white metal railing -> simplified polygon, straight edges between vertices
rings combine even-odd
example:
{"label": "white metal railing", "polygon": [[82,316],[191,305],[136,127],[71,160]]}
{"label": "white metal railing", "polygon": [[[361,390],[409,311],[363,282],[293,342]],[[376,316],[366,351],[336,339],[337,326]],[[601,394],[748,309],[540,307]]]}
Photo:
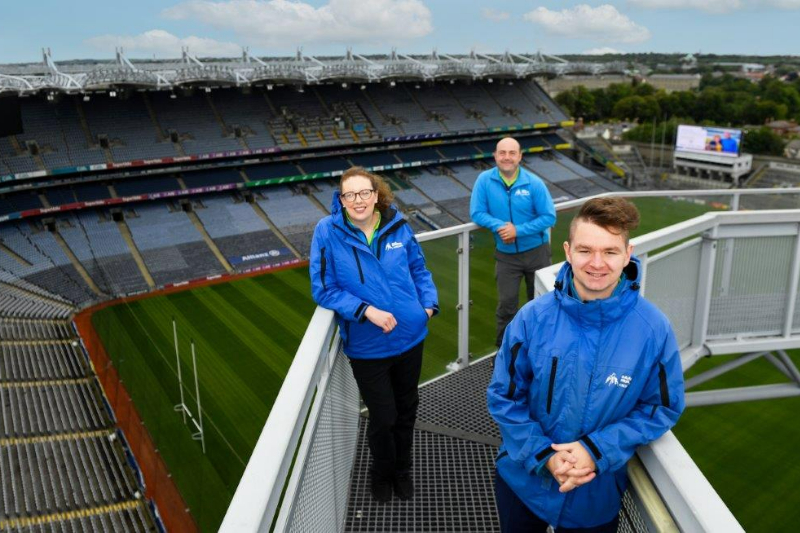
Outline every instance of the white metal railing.
{"label": "white metal railing", "polygon": [[[349,478],[347,473],[338,471],[337,462],[352,463],[356,429],[348,422],[341,427],[324,427],[320,420],[328,390],[346,391],[353,388],[345,384],[338,387],[333,383],[344,378],[335,362],[342,360],[333,312],[318,308],[314,314],[238,487],[221,527],[223,532],[268,531],[274,524],[277,531],[292,530],[298,506],[311,505],[316,524],[324,530],[341,531],[346,495],[329,494],[324,498],[309,498],[298,504],[304,493],[304,482],[320,482],[305,466],[316,448],[313,440],[343,441],[336,454],[329,454],[329,473],[324,482],[331,487],[340,486],[342,477]],[[742,530],[730,513],[674,437],[668,436],[639,451],[639,456],[679,526],[684,530],[729,531]],[[741,230],[750,223],[773,232],[788,231],[788,225],[800,226],[800,211],[770,211],[749,213],[712,213],[656,231],[633,240],[645,268],[643,289],[647,291],[647,273],[672,256],[700,247],[702,251],[697,275],[713,272],[716,240],[738,235],[717,229],[723,227]],[[458,358],[451,371],[469,365],[469,236],[479,226],[470,223],[417,235],[420,242],[458,235],[459,272],[458,305]],[[738,208],[741,197],[773,194],[800,195],[800,189],[753,189],[749,190],[679,191],[658,191],[611,193],[598,196],[652,197],[730,197],[732,210]],[[684,344],[684,369],[707,351],[711,353],[727,353],[726,340],[715,340],[712,344],[693,318],[691,335]],[[555,267],[537,272],[537,290],[546,290],[555,280]],[[707,288],[691,302],[692,310],[710,311],[711,288]],[[356,396],[344,420],[358,419],[358,401]],[[557,204],[558,211],[577,207],[589,198]],[[800,340],[790,335],[774,342],[800,345]],[[688,238],[692,239],[660,253],[652,253]],[[285,489],[284,505],[278,506]]]}

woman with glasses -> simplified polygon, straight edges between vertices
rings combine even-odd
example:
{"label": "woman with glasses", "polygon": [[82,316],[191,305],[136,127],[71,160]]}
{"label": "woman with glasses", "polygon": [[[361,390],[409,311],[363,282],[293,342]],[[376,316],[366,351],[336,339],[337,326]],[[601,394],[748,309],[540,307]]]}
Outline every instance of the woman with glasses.
{"label": "woman with glasses", "polygon": [[310,270],[313,297],[318,304],[336,312],[344,352],[348,357],[362,397],[369,411],[368,441],[372,458],[370,487],[373,498],[381,502],[389,501],[393,493],[405,501],[413,496],[413,483],[411,475],[413,431],[419,399],[417,391],[421,368],[423,345],[429,318],[438,312],[438,295],[420,248],[411,228],[392,202],[394,196],[383,178],[354,166],[341,176],[339,192],[334,193],[330,216],[323,218],[316,226],[311,249]]}

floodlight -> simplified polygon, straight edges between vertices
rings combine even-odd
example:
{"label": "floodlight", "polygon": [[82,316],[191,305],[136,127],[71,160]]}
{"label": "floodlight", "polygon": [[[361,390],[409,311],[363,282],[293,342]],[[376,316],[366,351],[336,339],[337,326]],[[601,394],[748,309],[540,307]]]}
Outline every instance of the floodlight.
{"label": "floodlight", "polygon": [[488,78],[488,83],[493,83],[493,79],[492,78]]}
{"label": "floodlight", "polygon": [[170,94],[170,99],[176,99],[177,97],[177,96],[174,92]]}
{"label": "floodlight", "polygon": [[345,82],[344,82],[341,84],[342,88],[348,88],[348,84]]}
{"label": "floodlight", "polygon": [[90,96],[88,94],[84,94],[83,99],[84,102],[86,102],[90,101]]}
{"label": "floodlight", "polygon": [[211,92],[211,88],[209,87],[205,87],[204,90],[206,93],[210,93]]}
{"label": "floodlight", "polygon": [[267,90],[271,90],[273,89],[273,85],[272,84],[268,84],[267,85],[266,84]]}
{"label": "floodlight", "polygon": [[115,90],[112,90],[108,92],[110,97],[115,97],[117,96],[117,92]]}
{"label": "floodlight", "polygon": [[395,81],[390,81],[390,87],[395,87],[396,84]]}
{"label": "floodlight", "polygon": [[364,90],[366,89],[366,85],[362,84],[360,88],[362,89],[360,90]]}

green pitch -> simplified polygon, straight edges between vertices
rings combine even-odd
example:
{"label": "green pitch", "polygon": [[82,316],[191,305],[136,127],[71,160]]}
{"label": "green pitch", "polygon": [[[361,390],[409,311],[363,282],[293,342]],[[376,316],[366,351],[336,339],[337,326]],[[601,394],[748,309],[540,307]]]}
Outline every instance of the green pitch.
{"label": "green pitch", "polygon": [[[217,530],[316,305],[311,300],[307,269],[295,269],[106,308],[94,315],[93,323],[113,362],[202,531]],[[457,239],[453,237],[423,244],[425,254],[439,291],[441,314],[432,320],[424,356],[423,381],[444,373],[446,364],[456,359],[457,327]],[[494,310],[496,302],[492,237],[487,231],[474,233],[471,260],[470,352],[474,358],[491,352],[494,344]],[[191,440],[192,424],[184,425],[181,415],[172,409],[180,400],[172,332],[172,317],[177,318],[185,402],[196,415],[196,403],[189,345],[191,338],[196,343],[200,389],[207,448],[205,456],[198,442]],[[642,215],[642,225],[635,234],[642,234],[701,214],[710,208],[692,203],[657,199],[636,200]],[[553,262],[563,261],[562,242],[566,239],[571,213],[561,213],[553,234]],[[696,450],[699,465],[712,450],[705,448]],[[731,463],[748,464],[748,459],[733,459]],[[715,485],[713,468],[707,474]]]}

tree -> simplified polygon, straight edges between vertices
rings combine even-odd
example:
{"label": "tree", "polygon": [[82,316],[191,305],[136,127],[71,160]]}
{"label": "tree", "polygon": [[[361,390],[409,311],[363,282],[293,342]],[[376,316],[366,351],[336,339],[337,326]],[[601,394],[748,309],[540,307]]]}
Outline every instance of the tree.
{"label": "tree", "polygon": [[556,102],[565,107],[570,112],[571,116],[577,118],[581,117],[587,120],[593,120],[597,118],[597,113],[594,96],[585,86],[580,85],[558,94],[556,97]]}
{"label": "tree", "polygon": [[660,116],[660,109],[657,101],[654,96],[629,96],[621,99],[614,105],[613,112],[614,116],[621,119],[634,119],[645,120]]}
{"label": "tree", "polygon": [[756,130],[747,131],[744,136],[743,147],[743,151],[750,153],[779,156],[783,155],[784,148],[785,144],[783,139],[766,126],[763,126]]}

